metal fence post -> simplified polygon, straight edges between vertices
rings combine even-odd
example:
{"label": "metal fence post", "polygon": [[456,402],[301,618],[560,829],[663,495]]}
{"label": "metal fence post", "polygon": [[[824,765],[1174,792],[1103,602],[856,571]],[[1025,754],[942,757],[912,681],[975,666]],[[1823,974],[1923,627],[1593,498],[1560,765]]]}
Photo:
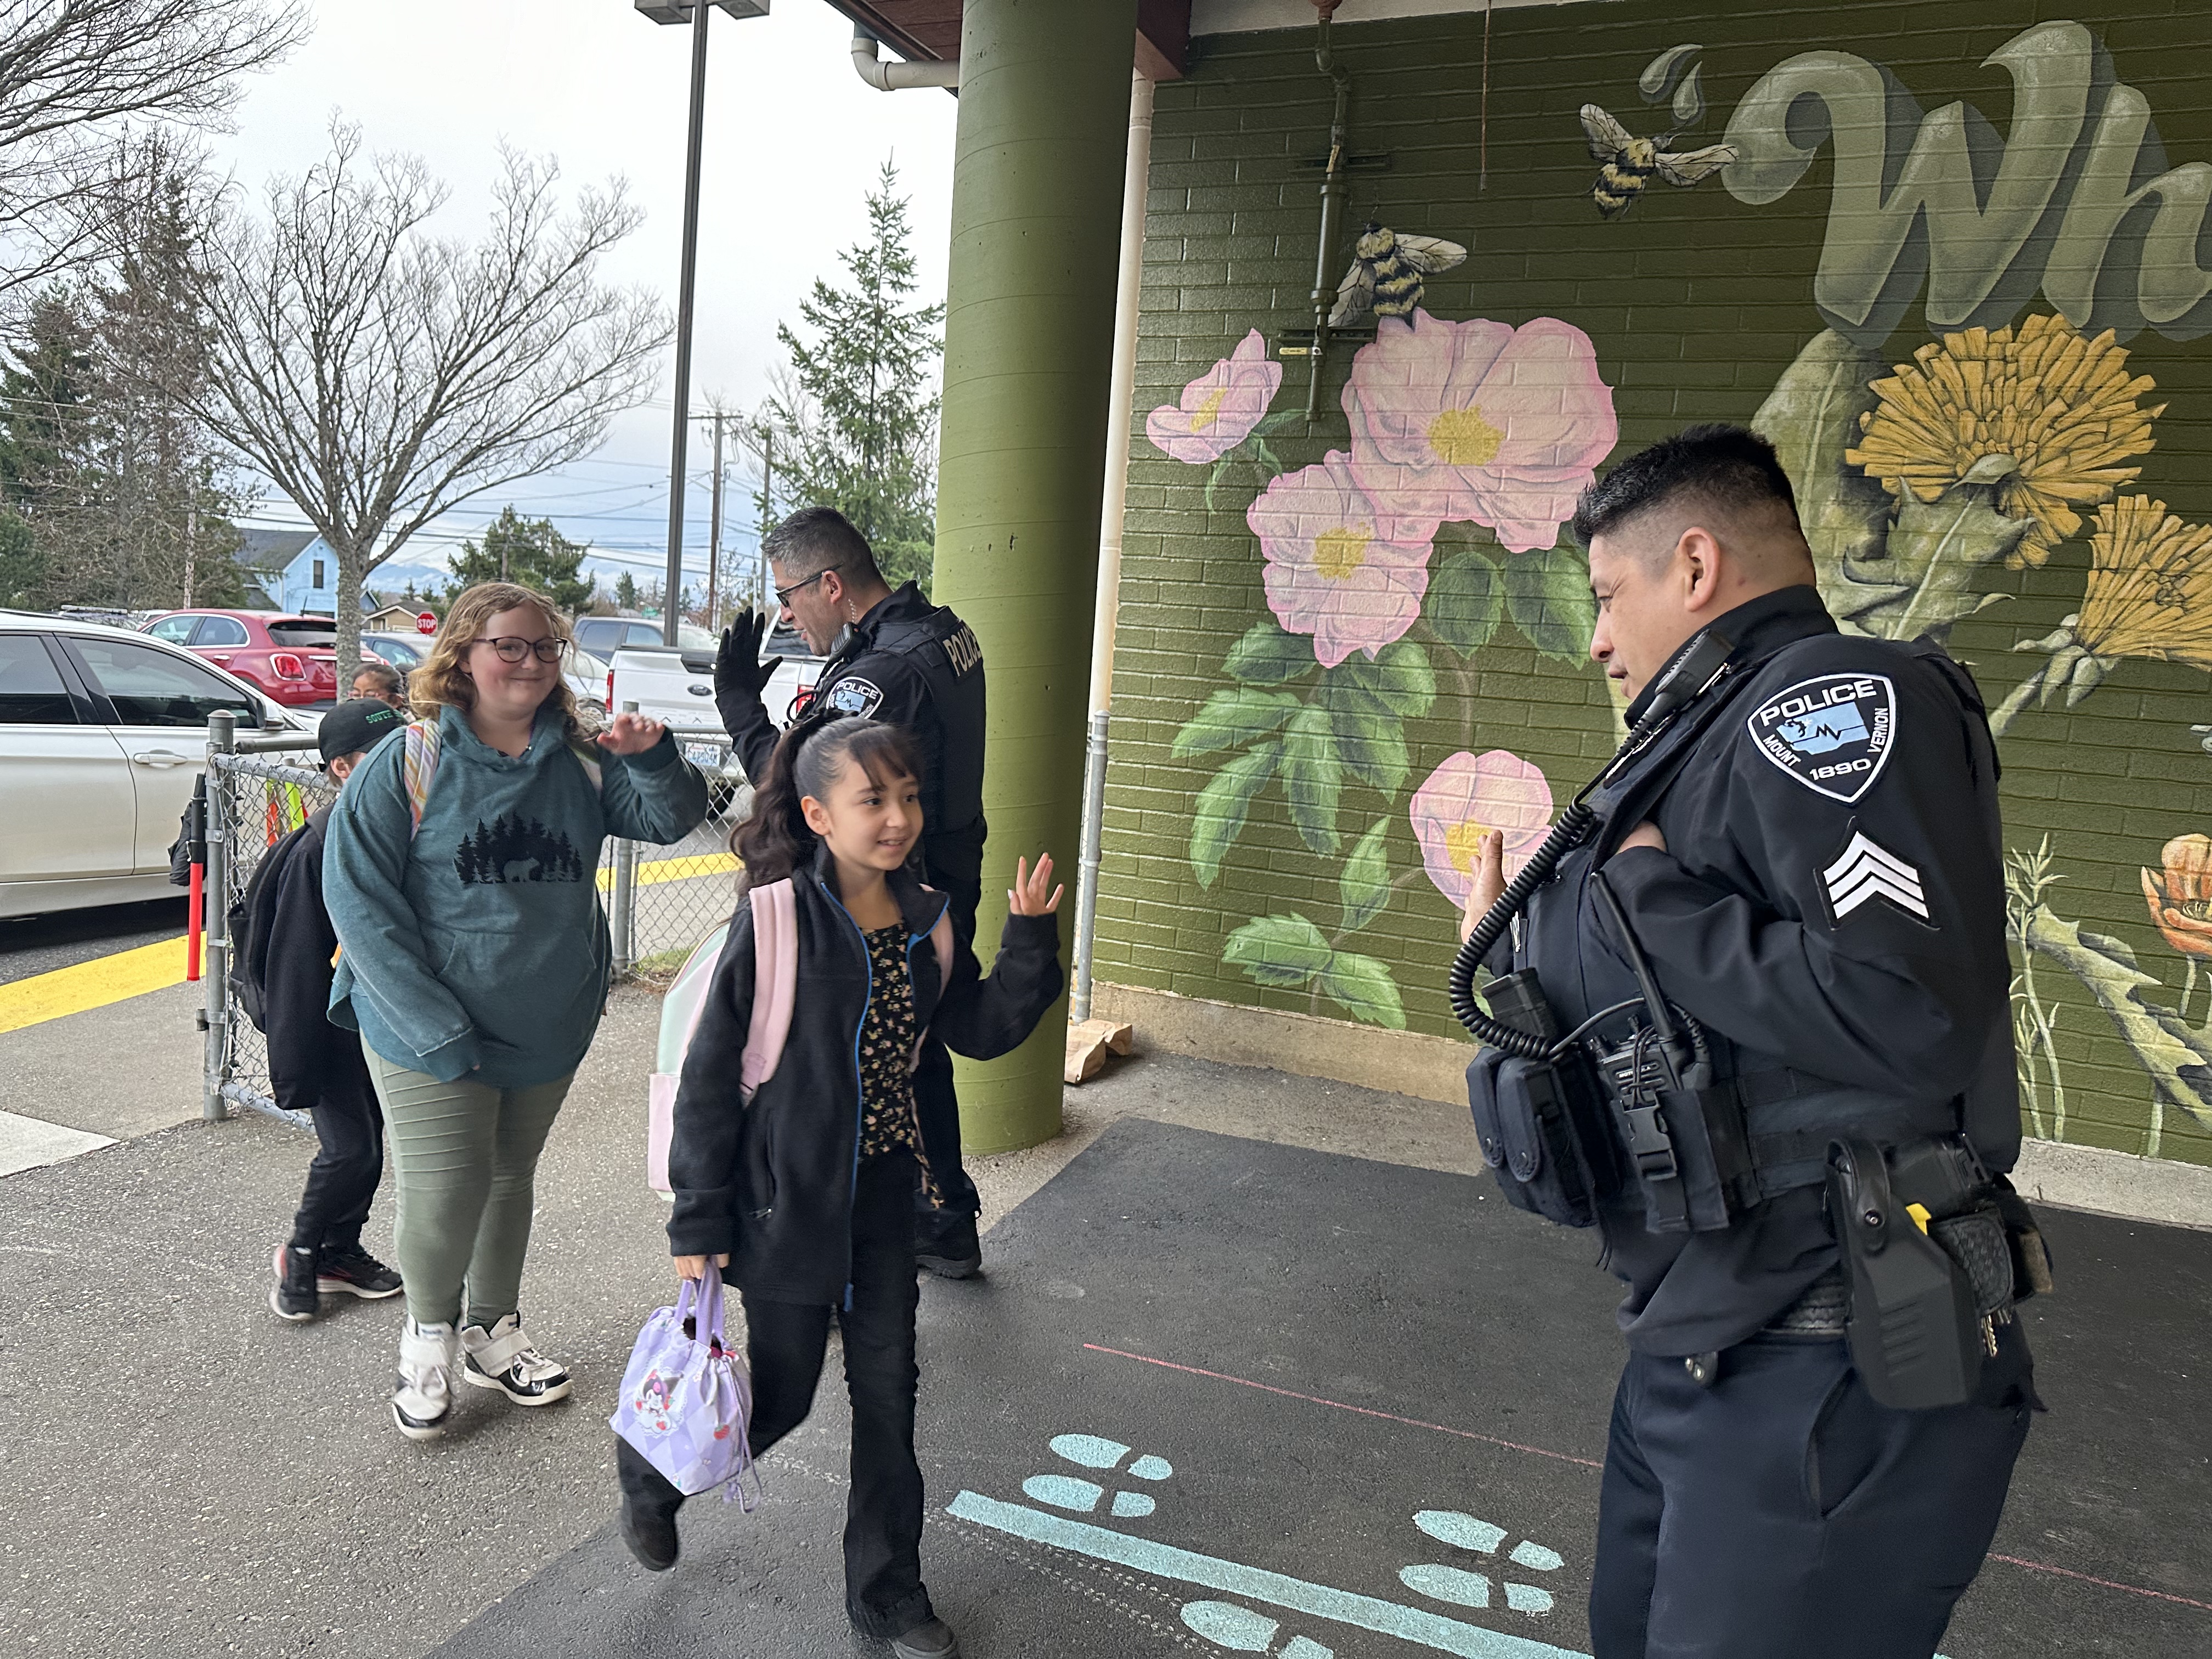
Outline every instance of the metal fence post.
{"label": "metal fence post", "polygon": [[1109,710],[1097,708],[1090,717],[1075,927],[1073,986],[1069,1006],[1069,1020],[1077,1024],[1091,1018],[1097,892],[1102,855],[1103,817],[1109,745]]}
{"label": "metal fence post", "polygon": [[235,714],[219,710],[210,715],[208,737],[208,804],[203,951],[204,999],[204,1119],[213,1121],[223,1120],[228,1114],[222,1091],[228,1059],[228,916],[231,817],[228,779],[220,769],[219,757],[228,757],[235,747]]}
{"label": "metal fence post", "polygon": [[[626,839],[615,839],[613,877],[609,908],[614,972],[617,977],[629,974],[635,959],[634,894],[636,857],[635,843]],[[619,712],[635,714],[639,710],[635,701],[623,702]]]}

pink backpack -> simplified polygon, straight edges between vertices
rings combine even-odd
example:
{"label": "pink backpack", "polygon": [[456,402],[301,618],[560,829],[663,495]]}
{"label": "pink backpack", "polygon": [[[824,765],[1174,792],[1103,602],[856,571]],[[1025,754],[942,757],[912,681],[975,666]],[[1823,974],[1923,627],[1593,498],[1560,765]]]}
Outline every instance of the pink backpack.
{"label": "pink backpack", "polygon": [[[740,1073],[741,1097],[748,1102],[775,1073],[787,1040],[795,1000],[797,969],[795,898],[791,878],[750,889],[755,966],[754,998]],[[714,970],[727,939],[726,922],[702,940],[686,960],[664,1000],[656,1066],[650,1081],[647,1170],[649,1187],[665,1197],[672,1195],[667,1170],[673,1109],[684,1062],[706,1004]],[[939,964],[940,988],[950,981],[954,951],[949,914],[939,917],[930,935]],[[921,1038],[918,1036],[911,1064],[918,1065]]]}

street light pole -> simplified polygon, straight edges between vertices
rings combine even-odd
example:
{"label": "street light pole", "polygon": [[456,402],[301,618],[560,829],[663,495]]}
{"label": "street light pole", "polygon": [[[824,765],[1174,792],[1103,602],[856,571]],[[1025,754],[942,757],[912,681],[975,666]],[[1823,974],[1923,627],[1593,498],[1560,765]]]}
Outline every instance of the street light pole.
{"label": "street light pole", "polygon": [[724,412],[718,406],[712,414],[714,455],[709,535],[709,564],[707,591],[707,626],[710,632],[718,631],[718,591],[723,521],[724,465],[723,456]]}
{"label": "street light pole", "polygon": [[670,481],[670,511],[664,598],[664,641],[671,647],[679,644],[686,456],[708,41],[712,5],[705,0],[693,0],[690,21],[692,48],[676,355]]}

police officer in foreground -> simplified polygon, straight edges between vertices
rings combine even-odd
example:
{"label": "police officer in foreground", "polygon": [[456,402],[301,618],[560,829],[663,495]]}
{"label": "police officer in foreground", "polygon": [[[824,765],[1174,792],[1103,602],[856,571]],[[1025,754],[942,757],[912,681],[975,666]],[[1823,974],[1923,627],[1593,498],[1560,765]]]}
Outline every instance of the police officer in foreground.
{"label": "police officer in foreground", "polygon": [[[812,694],[838,714],[882,720],[907,728],[922,763],[923,878],[948,896],[951,920],[964,945],[973,942],[986,829],[981,801],[986,685],[981,649],[969,627],[950,610],[932,605],[911,581],[893,591],[884,580],[866,538],[835,509],[817,507],[793,513],[768,534],[762,544],[776,589],[780,621],[799,630],[811,652],[827,658]],[[959,1123],[950,1054],[933,1035],[927,1039],[914,1083],[924,1150],[945,1203],[934,1209],[917,1193],[917,1260],[944,1277],[967,1278],[981,1267],[978,1193],[961,1165]],[[775,745],[780,727],[761,700],[775,665],[760,655],[767,617],[749,609],[723,635],[714,672],[716,704],[749,778],[757,781]]]}
{"label": "police officer in foreground", "polygon": [[2031,1218],[2002,1178],[2019,1149],[1994,745],[1971,677],[1936,646],[1842,635],[1822,604],[1790,483],[1766,441],[1740,428],[1696,427],[1628,459],[1584,495],[1575,519],[1599,611],[1590,652],[1628,697],[1629,742],[1509,888],[1498,834],[1483,843],[1455,992],[1480,957],[1491,969],[1486,1042],[1468,1077],[1482,1147],[1509,1199],[1559,1221],[1601,1228],[1606,1265],[1628,1285],[1617,1316],[1630,1348],[1609,1430],[1590,1616],[1596,1658],[1928,1659],[1990,1541],[2036,1401],[2014,1301],[2049,1282]]}

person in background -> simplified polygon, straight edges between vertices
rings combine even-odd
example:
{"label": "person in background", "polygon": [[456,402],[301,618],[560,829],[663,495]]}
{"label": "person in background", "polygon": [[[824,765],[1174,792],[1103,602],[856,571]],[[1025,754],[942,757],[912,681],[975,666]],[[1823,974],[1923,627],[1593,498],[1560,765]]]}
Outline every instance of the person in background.
{"label": "person in background", "polygon": [[[311,1117],[319,1140],[289,1243],[277,1249],[270,1306],[281,1319],[303,1322],[317,1314],[319,1294],[339,1292],[378,1300],[399,1293],[402,1278],[362,1248],[360,1237],[382,1174],[384,1124],[356,1035],[331,1024],[327,1013],[337,945],[322,892],[325,839],[336,800],[311,815],[278,871],[262,990],[270,1076],[277,1104]],[[375,744],[405,724],[399,713],[379,699],[344,702],[323,718],[317,733],[325,770],[340,790]]]}
{"label": "person in background", "polygon": [[[811,650],[827,658],[812,692],[828,714],[886,720],[908,731],[919,759],[926,826],[917,848],[917,875],[950,896],[953,925],[963,944],[973,944],[987,830],[982,805],[985,744],[985,672],[981,647],[969,627],[950,609],[933,605],[914,582],[890,589],[864,535],[834,509],[817,507],[795,512],[769,533],[762,545],[776,586],[780,620],[801,633]],[[936,1198],[916,1192],[917,1260],[941,1276],[965,1279],[981,1268],[978,1192],[961,1165],[960,1127],[952,1064],[943,1043],[931,1038],[915,1079],[923,1140],[937,1178]],[[724,634],[714,672],[715,701],[749,778],[758,784],[775,744],[778,727],[760,699],[775,666],[760,657],[767,617],[748,610]]]}
{"label": "person in background", "polygon": [[411,687],[422,731],[378,749],[355,775],[329,820],[324,891],[342,951],[330,1001],[332,1021],[358,1030],[390,1133],[399,1197],[395,1245],[409,1299],[391,1415],[404,1436],[425,1440],[443,1432],[459,1356],[460,1381],[534,1407],[567,1396],[570,1374],[536,1348],[518,1310],[538,1158],[599,1021],[611,977],[611,947],[595,878],[606,836],[667,844],[683,839],[705,818],[708,787],[658,722],[624,714],[596,734],[585,728],[560,670],[568,623],[548,599],[524,586],[494,581],[461,592]]}
{"label": "person in background", "polygon": [[351,682],[350,693],[352,699],[377,701],[404,713],[409,708],[404,678],[398,670],[385,663],[368,661],[358,669]]}
{"label": "person in background", "polygon": [[[1024,1041],[1062,989],[1051,859],[1018,861],[1000,953],[986,980],[967,941],[945,922],[949,900],[914,877],[908,859],[924,828],[921,765],[902,729],[875,720],[808,716],[779,740],[738,842],[749,884],[792,881],[799,999],[775,1067],[749,1100],[739,1085],[757,987],[751,905],[740,901],[681,1074],[669,1164],[675,1206],[667,1230],[678,1276],[698,1279],[714,1255],[744,1297],[754,1405],[747,1443],[757,1455],[799,1425],[812,1407],[831,1320],[838,1321],[852,1414],[850,1487],[844,1546],[847,1612],[856,1632],[890,1643],[896,1659],[955,1659],[957,1639],[935,1613],[920,1571],[924,1486],[915,1449],[916,1278],[912,1193],[934,1186],[932,1151],[921,1133],[914,1078],[921,1037],[933,1030],[963,1054],[988,1060]],[[682,1493],[626,1440],[617,1443],[624,1543],[648,1570],[674,1566]],[[931,940],[942,926],[948,972]]]}

